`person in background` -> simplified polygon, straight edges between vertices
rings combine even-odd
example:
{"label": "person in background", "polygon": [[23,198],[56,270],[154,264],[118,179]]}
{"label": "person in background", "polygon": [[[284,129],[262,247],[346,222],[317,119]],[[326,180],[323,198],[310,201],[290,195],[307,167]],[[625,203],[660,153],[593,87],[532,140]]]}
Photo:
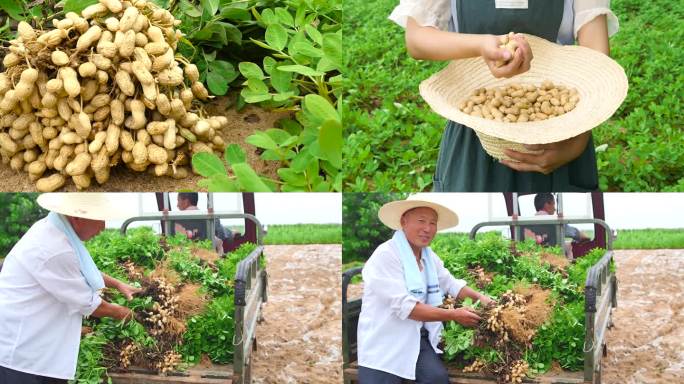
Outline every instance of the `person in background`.
{"label": "person in background", "polygon": [[[231,231],[227,230],[221,225],[220,221],[217,217],[215,220],[215,232],[212,241],[214,249],[219,255],[223,255],[223,240],[228,239],[228,240],[232,239],[233,235]],[[189,193],[179,193],[177,199],[177,208],[181,211],[188,211],[199,210],[197,206],[198,202],[198,193],[194,192]],[[180,233],[184,234],[191,239],[197,239],[201,232],[200,229],[197,225],[200,221],[193,223],[187,221],[185,222],[177,222],[175,225],[175,233]],[[198,225],[203,226],[204,222]]]}
{"label": "person in background", "polygon": [[[525,229],[525,239],[534,239],[538,244],[545,245],[555,245],[555,228],[549,224],[545,226],[536,226]],[[550,193],[540,193],[535,196],[534,203],[536,211],[536,216],[541,216],[554,215],[556,212],[554,195]],[[588,236],[575,227],[565,224],[565,236],[578,242],[582,241],[589,240]],[[573,258],[571,242],[562,242],[566,257],[572,260]]]}
{"label": "person in background", "polygon": [[37,200],[38,204],[49,211],[48,215],[34,224],[14,246],[7,256],[0,273],[0,384],[65,384],[75,376],[81,335],[82,320],[84,316],[105,317],[126,320],[133,318],[133,313],[126,307],[107,302],[100,297],[100,291],[106,287],[118,290],[129,300],[141,290],[99,271],[83,243],[104,230],[106,219],[121,219],[134,216],[123,208],[126,204],[116,204],[103,194],[69,193],[41,194]]}

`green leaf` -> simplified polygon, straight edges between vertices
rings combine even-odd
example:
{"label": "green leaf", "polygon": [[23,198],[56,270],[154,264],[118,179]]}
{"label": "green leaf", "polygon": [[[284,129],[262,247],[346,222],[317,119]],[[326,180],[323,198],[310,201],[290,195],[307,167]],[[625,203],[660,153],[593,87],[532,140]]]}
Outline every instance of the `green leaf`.
{"label": "green leaf", "polygon": [[[77,12],[80,16],[80,12],[88,6],[95,4],[99,2],[98,0],[66,0],[64,3],[64,13],[73,12]],[[11,0],[9,1],[4,1],[0,2],[0,6],[4,9],[14,18],[14,17],[10,11],[4,8],[4,7],[11,3],[15,3],[17,0]]]}
{"label": "green leaf", "polygon": [[256,92],[245,87],[241,92],[241,96],[244,98],[245,102],[252,104],[269,100],[273,97],[268,93]]}
{"label": "green leaf", "polygon": [[251,38],[250,37],[250,41],[255,44],[263,48],[275,51],[277,51],[275,48],[259,40],[258,40]]}
{"label": "green leaf", "polygon": [[262,21],[268,26],[279,23],[278,22],[278,20],[274,13],[272,9],[268,8],[266,10],[265,8],[261,14]]}
{"label": "green leaf", "polygon": [[306,186],[306,180],[304,175],[302,172],[298,172],[293,169],[289,168],[280,168],[277,172],[280,178],[287,183],[293,186],[302,187]]}
{"label": "green leaf", "polygon": [[252,19],[251,14],[247,9],[239,8],[236,7],[231,4],[230,6],[223,7],[220,14],[222,18],[227,19],[239,21],[248,21]]}
{"label": "green leaf", "polygon": [[265,94],[269,93],[269,89],[267,85],[262,80],[255,78],[250,78],[247,80],[247,84],[250,90],[254,91],[256,93],[260,93]]}
{"label": "green leaf", "polygon": [[247,160],[244,152],[240,146],[236,144],[229,144],[224,151],[224,155],[228,163],[232,165],[239,163],[243,163]]}
{"label": "green leaf", "polygon": [[217,174],[208,179],[206,187],[209,192],[239,192],[240,190],[238,183],[235,181],[230,179],[227,174]]}
{"label": "green leaf", "polygon": [[335,63],[331,61],[326,57],[324,55],[319,61],[317,65],[316,70],[322,72],[329,72],[338,69],[338,65]]}
{"label": "green leaf", "polygon": [[323,43],[323,38],[320,32],[313,26],[309,24],[306,24],[304,28],[307,35],[316,43],[320,45],[324,44]]}
{"label": "green leaf", "polygon": [[262,131],[258,131],[253,134],[247,137],[244,141],[257,147],[266,149],[270,149],[274,150],[278,148],[278,144],[266,133]]}
{"label": "green leaf", "polygon": [[188,4],[188,8],[186,9],[184,13],[188,16],[193,18],[197,18],[202,16],[202,12],[198,9],[190,4]]}
{"label": "green leaf", "polygon": [[238,27],[230,23],[220,22],[219,23],[223,28],[228,41],[232,41],[238,45],[242,45],[242,33]]}
{"label": "green leaf", "polygon": [[288,39],[287,31],[282,25],[278,24],[272,24],[267,27],[265,34],[265,39],[268,44],[275,49],[281,52],[285,47],[287,43]]}
{"label": "green leaf", "polygon": [[336,65],[338,70],[342,70],[344,59],[342,45],[342,39],[341,34],[337,33],[333,34],[325,34],[323,37],[323,51],[326,58]]}
{"label": "green leaf", "polygon": [[342,146],[343,142],[342,137],[342,124],[337,120],[329,119],[324,121],[320,128],[319,139],[319,143],[321,152],[334,167],[341,168],[342,166]]}
{"label": "green leaf", "polygon": [[307,76],[323,76],[325,73],[317,71],[309,67],[301,65],[284,65],[277,68],[282,71],[299,73],[299,74]]}
{"label": "green leaf", "polygon": [[212,94],[221,96],[226,94],[228,90],[229,85],[219,73],[211,71],[207,73],[206,82],[209,90]]}
{"label": "green leaf", "polygon": [[289,141],[293,138],[287,131],[280,129],[274,128],[270,128],[265,131],[268,136],[276,143],[281,146],[289,145]]}
{"label": "green leaf", "polygon": [[273,96],[273,100],[276,102],[282,102],[287,100],[293,97],[295,93],[291,92],[287,92],[285,93],[278,93],[274,95]]}
{"label": "green leaf", "polygon": [[275,14],[280,22],[283,24],[290,26],[294,26],[294,20],[291,14],[284,8],[279,7],[275,9]]}
{"label": "green leaf", "polygon": [[203,0],[199,1],[201,2],[204,12],[206,12],[210,17],[214,15],[215,15],[218,10],[220,4],[220,0]]}
{"label": "green leaf", "polygon": [[271,75],[271,84],[275,90],[281,93],[289,92],[294,89],[292,82],[292,72],[288,72],[280,70],[281,69],[273,68]]}
{"label": "green leaf", "polygon": [[290,164],[290,167],[299,172],[303,172],[308,167],[310,162],[318,162],[318,160],[310,154],[308,150],[305,148],[297,154]]}
{"label": "green leaf", "polygon": [[265,78],[264,74],[261,68],[257,64],[250,62],[240,62],[238,66],[240,72],[245,78],[249,79],[253,78],[261,80]]}
{"label": "green leaf", "polygon": [[295,13],[295,24],[296,26],[300,26],[304,25],[305,21],[306,14],[307,8],[306,4],[302,2],[297,9]]}
{"label": "green leaf", "polygon": [[303,104],[305,110],[315,118],[314,124],[318,125],[327,120],[334,120],[340,122],[342,122],[336,110],[326,99],[319,95],[314,94],[310,94],[305,96]]}
{"label": "green leaf", "polygon": [[251,192],[272,192],[272,190],[263,182],[252,168],[248,164],[244,163],[238,163],[231,166],[232,169],[237,178],[237,179],[243,190]]}
{"label": "green leaf", "polygon": [[274,71],[277,64],[277,61],[270,56],[265,56],[263,60],[263,68],[266,73],[271,74],[272,74],[273,69]]}
{"label": "green leaf", "polygon": [[315,47],[308,42],[298,42],[293,45],[296,52],[302,54],[312,57],[323,57],[323,51]]}
{"label": "green leaf", "polygon": [[192,158],[192,166],[195,171],[201,175],[205,177],[210,177],[217,174],[226,174],[226,170],[222,161],[216,155],[212,153],[201,152],[196,154]]}

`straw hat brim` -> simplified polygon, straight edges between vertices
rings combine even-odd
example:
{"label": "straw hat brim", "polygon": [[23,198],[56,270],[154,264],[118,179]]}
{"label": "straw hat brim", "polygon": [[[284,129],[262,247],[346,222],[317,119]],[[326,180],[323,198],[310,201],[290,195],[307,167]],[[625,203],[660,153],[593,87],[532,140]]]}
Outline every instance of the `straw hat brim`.
{"label": "straw hat brim", "polygon": [[414,208],[425,207],[433,209],[437,214],[437,230],[447,229],[456,226],[459,221],[457,214],[450,209],[442,205],[433,202],[421,200],[399,200],[387,203],[380,208],[378,212],[378,216],[382,223],[388,227],[395,230],[401,229],[401,218],[405,212]]}
{"label": "straw hat brim", "polygon": [[111,194],[97,193],[88,193],[81,192],[77,193],[46,193],[38,196],[37,203],[42,207],[50,211],[69,216],[95,220],[118,220],[130,218],[135,215],[131,202],[125,200],[123,196],[112,196]]}
{"label": "straw hat brim", "polygon": [[[524,35],[531,46],[534,57],[529,71],[509,79],[493,77],[484,60],[479,57],[452,61],[447,67],[422,82],[419,87],[421,96],[434,111],[443,117],[471,128],[480,133],[519,144],[544,144],[562,141],[576,136],[592,129],[610,118],[625,99],[628,89],[628,80],[622,67],[609,57],[597,51],[582,46],[562,46],[532,35]],[[511,83],[530,83],[538,86],[545,80],[551,80],[553,84],[576,88],[581,99],[574,109],[565,114],[545,120],[520,123],[509,123],[486,119],[465,114],[457,106],[459,102],[467,99],[476,89],[504,86]]]}

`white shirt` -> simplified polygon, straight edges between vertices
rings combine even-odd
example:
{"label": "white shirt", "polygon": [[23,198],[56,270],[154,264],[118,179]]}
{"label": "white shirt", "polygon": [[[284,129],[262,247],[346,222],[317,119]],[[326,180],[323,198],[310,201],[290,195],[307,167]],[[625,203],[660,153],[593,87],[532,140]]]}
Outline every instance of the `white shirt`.
{"label": "white shirt", "polygon": [[81,273],[78,259],[65,234],[44,218],[34,224],[9,253],[0,272],[0,366],[27,373],[59,379],[73,379],[76,371],[82,321],[82,317],[90,315],[103,302],[98,294],[93,292]]}
{"label": "white shirt", "polygon": [[[614,35],[619,29],[618,19],[610,9],[610,0],[565,0],[563,17],[558,34],[558,44],[573,44],[577,37],[577,33],[584,25],[600,15],[607,15],[608,36]],[[389,19],[405,28],[409,16],[415,19],[420,26],[431,26],[443,30],[448,30],[449,21],[452,17],[451,6],[451,0],[400,0],[400,4],[392,12]]]}
{"label": "white shirt", "polygon": [[[443,326],[441,322],[421,322],[407,318],[419,301],[424,303],[425,299],[419,300],[407,291],[402,263],[399,254],[399,249],[393,240],[389,240],[378,247],[367,261],[363,269],[364,288],[361,311],[357,330],[358,354],[358,365],[390,373],[411,380],[415,380],[415,369],[420,349],[420,329],[424,325],[429,332],[429,338],[433,348],[438,353],[443,352],[437,348]],[[443,292],[455,297],[466,284],[464,280],[455,279],[444,266],[442,261],[436,254],[431,253],[437,272],[440,288]]]}

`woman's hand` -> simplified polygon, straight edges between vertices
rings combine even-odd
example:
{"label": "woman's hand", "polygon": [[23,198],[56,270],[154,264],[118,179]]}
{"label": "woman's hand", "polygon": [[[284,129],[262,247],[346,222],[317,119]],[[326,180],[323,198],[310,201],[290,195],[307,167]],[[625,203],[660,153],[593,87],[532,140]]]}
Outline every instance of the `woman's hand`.
{"label": "woman's hand", "polygon": [[[505,77],[509,78],[527,71],[530,69],[530,64],[533,58],[531,48],[528,43],[521,34],[515,34],[514,39],[518,44],[512,59],[509,51],[498,46],[501,44],[501,36],[493,35],[487,35],[482,41],[480,48],[480,53],[488,66],[493,76],[497,78]],[[509,61],[508,63],[500,67],[497,67],[497,61]]]}
{"label": "woman's hand", "polygon": [[538,172],[546,175],[579,157],[585,149],[590,137],[590,132],[586,132],[578,136],[559,142],[547,144],[535,145],[525,145],[526,149],[542,151],[538,154],[528,154],[506,149],[505,154],[518,162],[506,160],[501,160],[501,163],[517,171],[524,172]]}
{"label": "woman's hand", "polygon": [[452,315],[451,320],[455,321],[466,327],[473,327],[477,326],[481,319],[482,318],[469,309],[465,307],[461,307],[461,308],[450,310]]}
{"label": "woman's hand", "polygon": [[131,300],[135,294],[136,294],[142,291],[142,289],[141,288],[137,288],[127,284],[120,282],[121,283],[117,286],[117,290],[118,290],[125,296],[127,300]]}

